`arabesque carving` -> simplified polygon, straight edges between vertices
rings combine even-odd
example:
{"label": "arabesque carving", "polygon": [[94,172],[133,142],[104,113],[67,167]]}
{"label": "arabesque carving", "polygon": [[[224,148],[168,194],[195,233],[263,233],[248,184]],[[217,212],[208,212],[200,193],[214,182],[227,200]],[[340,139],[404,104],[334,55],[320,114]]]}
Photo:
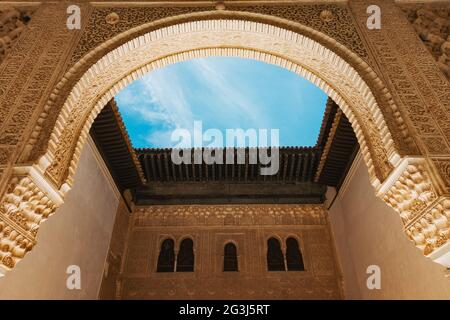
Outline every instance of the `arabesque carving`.
{"label": "arabesque carving", "polygon": [[24,31],[26,24],[30,21],[32,14],[32,10],[20,8],[15,8],[11,6],[7,6],[5,7],[0,7],[0,64],[11,49],[20,35]]}
{"label": "arabesque carving", "polygon": [[[226,10],[208,11],[214,7],[140,8],[96,8],[87,3],[83,13],[89,22],[84,31],[67,32],[65,27],[66,13],[59,4],[41,4],[28,25],[0,66],[0,170],[16,171],[24,164],[38,166],[41,173],[45,172],[40,181],[54,188],[52,197],[31,176],[14,174],[0,205],[0,258],[5,269],[12,268],[33,246],[40,223],[53,213],[61,201],[54,201],[70,189],[80,154],[91,125],[101,108],[122,88],[147,72],[179,61],[215,55],[249,58],[275,64],[301,75],[321,88],[338,104],[353,126],[373,185],[378,191],[385,190],[384,198],[402,217],[407,233],[424,253],[430,256],[448,243],[448,193],[441,185],[448,184],[448,160],[450,152],[450,84],[439,71],[438,67],[394,2],[374,0],[382,6],[385,24],[381,30],[368,31],[364,27],[367,18],[366,1],[353,0],[346,4],[331,5],[247,6],[226,3]],[[411,154],[422,161],[408,164],[396,179],[394,172]],[[232,225],[242,221],[224,213],[224,217],[214,216],[225,224]],[[112,12],[116,12],[121,19],[111,26],[105,19]],[[212,220],[203,210],[204,216],[194,214],[197,223]],[[425,162],[425,155],[433,155],[435,170]],[[271,223],[280,224],[285,223],[274,213]],[[179,211],[174,219],[184,220],[185,214]],[[18,156],[21,162],[11,164]],[[244,210],[243,217],[251,216]]]}
{"label": "arabesque carving", "polygon": [[433,178],[427,164],[424,160],[410,160],[403,171],[388,190],[384,193],[383,200],[399,213],[403,223],[406,233],[416,246],[426,255],[428,255],[442,246],[450,242],[450,197],[441,194],[437,183],[433,181]]}
{"label": "arabesque carving", "polygon": [[[374,96],[380,106],[383,117],[388,120],[387,125],[394,139],[395,148],[402,154],[417,153],[417,148],[401,115],[381,81],[369,66],[376,69],[376,64],[371,59],[359,34],[348,7],[343,4],[333,4],[319,5],[303,4],[299,5],[285,4],[262,5],[252,4],[252,6],[227,3],[226,10],[212,10],[214,6],[177,6],[125,8],[120,6],[112,8],[98,7],[94,8],[79,42],[71,57],[71,61],[69,65],[73,66],[53,94],[48,104],[55,112],[46,114],[40,120],[40,125],[33,134],[23,159],[35,160],[44,153],[58,114],[74,83],[80,79],[84,72],[110,50],[114,49],[128,41],[160,28],[190,21],[205,21],[209,19],[224,20],[234,19],[242,21],[251,21],[278,26],[308,36],[340,55],[356,69],[372,88]],[[120,17],[120,21],[112,26],[106,21],[106,17],[114,13]],[[323,20],[320,16],[323,11],[331,12],[334,18]]]}
{"label": "arabesque carving", "polygon": [[0,205],[0,267],[8,269],[12,268],[24,257],[26,253],[32,249],[36,242],[36,236],[41,222],[48,218],[51,214],[55,212],[57,206],[53,202],[33,181],[30,176],[15,176],[10,182],[9,190],[4,196]]}
{"label": "arabesque carving", "polygon": [[169,206],[157,206],[139,207],[135,209],[134,227],[142,227],[163,225],[166,226],[197,226],[220,225],[232,225],[236,226],[253,225],[327,225],[326,211],[322,205],[171,205]]}
{"label": "arabesque carving", "polygon": [[[47,174],[57,186],[67,182],[70,186],[83,143],[92,122],[105,103],[111,99],[117,91],[146,72],[165,65],[198,57],[215,55],[236,56],[255,59],[279,65],[305,77],[323,89],[337,102],[352,124],[361,146],[370,174],[372,182],[376,187],[389,173],[393,165],[399,158],[394,142],[378,105],[367,85],[353,68],[336,55],[313,40],[290,31],[267,25],[236,20],[207,20],[201,24],[193,23],[186,23],[152,32],[142,36],[140,42],[130,41],[110,53],[98,61],[79,81],[64,106],[52,135],[45,158],[52,163],[47,169]],[[32,136],[40,136],[42,127],[38,126]],[[45,113],[39,123],[44,123],[49,113]],[[369,67],[362,60],[358,60],[360,64]],[[251,46],[254,50],[242,49]],[[31,150],[34,146],[30,144],[27,148]],[[180,49],[182,53],[172,54]],[[198,49],[211,47],[216,49]],[[189,36],[189,41],[183,38]],[[223,48],[225,43],[228,48]],[[134,70],[130,75],[129,70]],[[301,60],[296,59],[301,56]]]}
{"label": "arabesque carving", "polygon": [[386,1],[377,1],[383,13],[383,27],[379,30],[370,30],[364,28],[367,18],[365,11],[367,7],[365,0],[354,0],[349,3],[353,8],[367,42],[371,44],[374,59],[382,66],[381,71],[385,78],[389,88],[390,93],[395,101],[399,112],[407,115],[404,119],[410,123],[410,128],[415,131],[415,138],[420,145],[423,154],[444,156],[450,154],[450,115],[449,111],[450,99],[450,83],[440,71],[438,64],[417,35],[412,24],[408,21],[404,12],[394,2]]}
{"label": "arabesque carving", "polygon": [[433,205],[424,209],[422,213],[405,227],[407,234],[417,247],[422,250],[425,255],[428,255],[432,253],[437,249],[449,243],[450,241],[450,198],[442,198]]}
{"label": "arabesque carving", "polygon": [[450,8],[442,6],[443,7],[425,7],[416,5],[412,7],[406,7],[405,9],[408,19],[413,25],[417,33],[437,62],[441,70],[450,82]]}

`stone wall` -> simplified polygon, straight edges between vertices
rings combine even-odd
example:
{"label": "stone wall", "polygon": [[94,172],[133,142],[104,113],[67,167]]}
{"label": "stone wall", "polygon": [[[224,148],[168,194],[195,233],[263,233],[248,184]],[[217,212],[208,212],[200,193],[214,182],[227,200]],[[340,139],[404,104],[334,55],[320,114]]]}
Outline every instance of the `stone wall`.
{"label": "stone wall", "polygon": [[[124,299],[340,299],[339,277],[336,268],[333,249],[325,212],[321,205],[228,205],[206,206],[158,206],[139,208],[133,214],[132,225],[127,247],[127,253],[120,297]],[[174,238],[176,251],[182,239],[189,237],[194,241],[195,264],[194,272],[179,272],[157,273],[156,270],[160,244],[168,237]],[[306,271],[267,271],[267,240],[271,237],[279,238],[284,247],[288,237],[295,237],[299,242]],[[231,241],[237,246],[239,272],[223,272],[223,256],[225,244]]]}
{"label": "stone wall", "polygon": [[123,258],[126,248],[126,244],[131,216],[130,212],[124,201],[120,201],[115,220],[114,227],[110,242],[110,246],[108,252],[99,295],[99,299],[111,300],[117,298],[120,288],[120,275],[122,271],[123,262]]}

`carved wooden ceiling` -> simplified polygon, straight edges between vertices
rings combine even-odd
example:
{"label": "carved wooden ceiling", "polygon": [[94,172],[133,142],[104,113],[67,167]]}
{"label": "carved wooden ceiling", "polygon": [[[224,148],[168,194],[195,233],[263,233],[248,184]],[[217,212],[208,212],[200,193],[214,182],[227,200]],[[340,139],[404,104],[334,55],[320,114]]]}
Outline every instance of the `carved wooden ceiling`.
{"label": "carved wooden ceiling", "polygon": [[[322,203],[325,199],[326,186],[340,187],[358,149],[358,143],[349,121],[330,98],[327,103],[317,144],[313,147],[283,147],[279,149],[279,169],[277,174],[269,176],[259,174],[260,164],[249,164],[249,149],[239,149],[245,152],[245,163],[238,165],[236,159],[238,150],[234,149],[235,164],[193,164],[175,165],[171,160],[171,149],[133,149],[114,101],[107,104],[93,124],[91,134],[118,187],[122,192],[126,189],[131,189],[135,203],[143,205],[158,204],[180,204],[193,203],[197,204],[246,203]],[[225,159],[225,149],[221,149]]]}

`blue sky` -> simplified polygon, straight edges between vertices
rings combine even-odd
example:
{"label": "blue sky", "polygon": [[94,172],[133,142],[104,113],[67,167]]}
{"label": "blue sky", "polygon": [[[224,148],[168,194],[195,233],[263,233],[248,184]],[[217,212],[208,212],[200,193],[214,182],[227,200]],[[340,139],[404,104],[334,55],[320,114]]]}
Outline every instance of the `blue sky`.
{"label": "blue sky", "polygon": [[172,131],[180,127],[193,133],[194,121],[202,121],[203,132],[211,127],[220,130],[225,140],[227,129],[279,129],[280,146],[312,146],[316,144],[327,98],[326,94],[314,85],[298,75],[280,67],[249,59],[222,57],[209,57],[178,63],[151,72],[120,91],[115,98],[132,142],[134,148],[163,148],[176,146],[177,142],[171,140]]}

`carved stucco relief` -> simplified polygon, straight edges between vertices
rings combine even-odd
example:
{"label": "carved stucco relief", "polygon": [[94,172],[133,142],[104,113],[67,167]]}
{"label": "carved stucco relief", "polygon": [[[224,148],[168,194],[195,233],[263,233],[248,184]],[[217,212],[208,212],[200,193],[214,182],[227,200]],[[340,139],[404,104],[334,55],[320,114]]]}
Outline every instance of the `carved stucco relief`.
{"label": "carved stucco relief", "polygon": [[[28,150],[32,153],[45,145],[51,131],[56,132],[49,144],[50,153],[48,159],[50,163],[46,178],[58,184],[63,181],[67,170],[69,178],[73,175],[81,148],[96,114],[111,96],[112,91],[90,111],[82,108],[91,103],[112,86],[122,87],[147,71],[165,64],[194,57],[196,53],[180,53],[177,59],[139,69],[145,61],[137,54],[126,62],[117,59],[114,69],[117,74],[106,73],[94,79],[84,80],[81,84],[91,89],[76,103],[71,100],[54,129],[51,121],[45,122],[58,113],[67,95],[62,94],[58,99],[46,101],[52,88],[65,69],[65,60],[77,39],[77,35],[59,27],[65,19],[65,11],[53,11],[55,7],[45,7],[35,14],[29,28],[20,38],[0,68],[0,115],[3,119],[0,129],[0,149],[3,161],[0,165],[0,172],[17,152],[16,147],[25,131],[32,129],[27,125],[46,103],[28,142],[37,149]],[[396,102],[402,102],[399,110],[389,97],[390,93],[363,60],[354,65],[357,70],[367,70],[366,79],[372,74],[377,89],[385,95],[384,102],[389,101],[389,110],[380,111],[376,106],[376,101],[372,98],[365,102],[355,95],[351,80],[344,81],[339,70],[324,65],[316,69],[317,74],[329,79],[338,79],[351,89],[340,88],[334,94],[334,99],[339,100],[339,95],[345,96],[340,105],[352,123],[361,144],[370,175],[385,179],[393,169],[388,149],[396,150],[385,121],[390,122],[397,151],[410,152],[415,148],[408,127],[410,121],[421,138],[422,148],[424,144],[428,153],[441,155],[434,163],[440,172],[448,172],[448,161],[441,157],[448,154],[448,112],[443,107],[449,105],[450,93],[447,82],[439,72],[437,66],[420,41],[403,44],[401,39],[390,39],[397,32],[406,32],[408,40],[415,31],[398,19],[396,9],[389,8],[390,19],[399,20],[398,25],[392,25],[387,33],[377,31],[363,34],[374,53],[370,56],[380,63]],[[51,214],[56,208],[55,202],[50,200],[49,191],[36,186],[34,179],[30,181],[13,177],[10,181],[10,190],[2,199],[2,238],[9,244],[2,247],[2,258],[6,267],[16,264],[32,246],[39,223]],[[423,226],[425,243],[419,241],[415,244],[426,253],[443,246],[442,235],[447,235],[443,217],[447,217],[447,203],[441,189],[436,187],[435,179],[431,179],[431,184],[437,198],[427,198],[420,214],[413,213],[413,217],[424,216],[432,228],[436,227],[439,232],[434,234]],[[330,96],[334,92],[311,73],[301,73],[293,63],[278,57],[255,51],[234,51],[230,49],[228,54],[256,58],[291,68],[321,86]],[[59,83],[53,93],[57,97],[60,89],[68,94],[78,79],[69,77]],[[397,190],[392,190],[391,198],[405,193],[415,195],[415,187],[407,183]],[[176,43],[169,43],[167,47],[156,47],[155,58],[160,54],[177,52]],[[406,205],[400,200],[391,204],[399,213],[417,204],[406,201]],[[294,62],[296,55],[315,60],[317,56],[309,56],[303,52],[299,53],[294,50],[291,57]],[[278,42],[269,41],[260,51],[274,50]],[[424,171],[423,176],[429,177],[435,175],[428,165],[418,171]],[[362,108],[353,114],[347,103],[354,106],[358,105]],[[365,22],[364,10],[358,10],[360,23]],[[246,40],[230,37],[238,47]],[[31,186],[32,190],[23,191],[20,181]],[[409,235],[417,236],[416,229],[406,229]],[[206,55],[225,54],[211,49]],[[106,88],[92,86],[100,83],[109,83]],[[132,70],[138,70],[131,74],[128,63],[134,63]],[[77,146],[71,145],[71,139],[78,139]],[[434,208],[443,213],[438,215],[431,213]],[[418,57],[413,62],[411,52],[417,53]],[[45,45],[41,37],[48,37],[49,42]],[[112,49],[118,45],[113,43],[111,48],[105,45],[103,49]],[[362,9],[356,0],[353,8]],[[121,55],[116,51],[111,57],[117,58]],[[283,55],[287,55],[286,47],[282,47]],[[410,116],[405,120],[402,116],[403,112]],[[336,50],[346,51],[337,44]],[[119,28],[120,23],[107,28]],[[97,66],[92,69],[94,73],[99,70]],[[119,43],[130,39],[125,37]],[[50,193],[60,193],[59,189]],[[17,221],[24,223],[22,228]],[[370,154],[378,156],[371,159]],[[446,179],[445,175],[437,180]],[[367,85],[362,81],[358,85]],[[438,208],[435,201],[439,201]]]}
{"label": "carved stucco relief", "polygon": [[402,7],[406,14],[408,19],[413,25],[417,33],[437,62],[441,70],[450,82],[450,6],[446,6],[442,4],[429,5],[417,4],[415,5],[406,5]]}
{"label": "carved stucco relief", "polygon": [[78,32],[69,32],[64,28],[67,17],[64,6],[52,4],[39,6],[33,14],[33,18],[22,33],[16,40],[11,50],[0,65],[0,155],[0,166],[6,166],[15,160],[18,155],[21,144],[28,137],[36,123],[37,117],[43,110],[44,105],[48,98],[64,68],[63,65]]}
{"label": "carved stucco relief", "polygon": [[443,190],[439,190],[439,185],[433,179],[429,165],[425,160],[421,159],[408,159],[404,169],[396,179],[392,181],[392,186],[383,194],[383,200],[399,213],[403,223],[406,233],[416,246],[426,255],[428,255],[450,241],[450,198],[441,195]]}
{"label": "carved stucco relief", "polygon": [[41,222],[49,217],[56,209],[56,205],[33,181],[31,177],[18,175],[12,179],[9,188],[0,205],[0,269],[8,268],[12,268],[24,257],[26,253],[32,249],[36,242],[36,236]]}
{"label": "carved stucco relief", "polygon": [[[313,46],[307,51],[300,48],[313,40],[306,38],[303,44],[299,42],[302,36],[273,26],[236,20],[205,20],[200,24],[186,23],[153,31],[141,37],[142,43],[130,41],[108,54],[108,59],[99,60],[83,78],[88,78],[95,74],[88,85],[85,79],[81,79],[67,101],[56,127],[65,129],[53,130],[54,134],[49,144],[48,159],[52,163],[47,172],[57,185],[61,184],[67,175],[67,167],[70,162],[69,182],[76,166],[77,158],[82,146],[82,137],[86,135],[93,120],[107,97],[111,98],[118,89],[155,67],[141,65],[160,56],[172,56],[162,63],[154,60],[156,67],[197,56],[192,52],[198,48],[223,46],[232,47],[249,47],[261,52],[249,55],[244,50],[228,51],[224,49],[219,53],[207,53],[214,55],[232,55],[252,58],[279,65],[301,74],[315,83],[331,96],[341,106],[353,125],[362,148],[371,176],[375,180],[382,180],[389,174],[396,148],[379,108],[366,84],[352,67],[344,62],[338,63],[339,58],[325,48]],[[180,41],[175,39],[192,30],[199,29],[194,33],[188,33],[192,41]],[[371,72],[367,64],[360,59],[354,57],[359,68],[365,68],[367,73]],[[102,96],[93,113],[89,113],[93,99]],[[33,131],[33,136],[43,136],[42,126]],[[81,137],[81,143],[75,147],[72,143],[77,136]],[[49,114],[45,113],[39,121],[44,123]],[[264,39],[268,33],[275,37],[273,40]],[[411,140],[406,131],[403,141]],[[277,56],[270,57],[267,52],[274,52]],[[165,39],[164,44],[156,44],[160,39]],[[273,33],[277,30],[282,30],[280,35]],[[128,70],[138,70],[130,75]],[[27,147],[34,148],[31,141]],[[202,35],[202,29],[209,30]],[[214,32],[208,32],[219,28],[223,28]],[[296,41],[298,48],[292,47]],[[152,49],[144,49],[149,44]],[[328,87],[329,83],[334,85],[334,88]],[[299,67],[307,72],[298,71]],[[218,32],[224,35],[214,36]],[[99,72],[108,72],[101,76]],[[296,67],[292,62],[299,63]],[[75,155],[71,162],[73,151]],[[324,80],[315,76],[320,75]],[[173,52],[187,52],[178,54]],[[285,56],[287,60],[278,56]],[[377,83],[382,83],[378,78]],[[200,49],[200,55],[204,55]],[[84,101],[78,101],[81,97]]]}
{"label": "carved stucco relief", "polygon": [[235,226],[254,225],[327,225],[326,211],[323,206],[319,205],[210,205],[171,205],[169,206],[159,206],[137,207],[134,211],[135,214],[133,220],[134,228],[156,226],[210,226],[231,225]]}
{"label": "carved stucco relief", "polygon": [[0,6],[0,65],[8,53],[9,53],[22,32],[25,30],[27,24],[30,20],[33,13],[33,10],[29,8],[16,8],[12,6]]}
{"label": "carved stucco relief", "polygon": [[[86,66],[73,70],[67,90],[67,83],[61,85],[52,104],[55,113],[48,114],[43,123],[42,129],[37,136],[37,141],[33,141],[25,157],[34,160],[44,153],[47,146],[48,140],[56,120],[56,116],[70,91],[71,86],[92,63],[106,53],[104,49],[88,57],[84,56],[89,52],[120,34],[136,28],[132,36],[116,40],[114,45],[107,46],[108,49],[113,49],[127,40],[141,35],[146,32],[175,23],[168,21],[143,29],[138,27],[150,22],[172,17],[177,17],[177,23],[194,20],[219,19],[237,19],[267,22],[269,16],[285,19],[270,23],[287,29],[296,31],[291,22],[299,23],[321,32],[348,48],[371,66],[375,65],[368,54],[352,19],[351,13],[345,4],[311,5],[259,5],[247,6],[228,4],[226,10],[221,11],[207,11],[213,9],[209,6],[199,7],[151,7],[129,8],[118,7],[110,8],[94,8],[78,45],[70,59],[70,65],[75,65],[84,57]],[[375,89],[373,93],[381,108],[383,115],[388,121],[388,126],[393,135],[396,147],[401,154],[414,154],[417,150],[405,124],[390,98],[385,96],[383,87],[373,74],[365,74],[365,68],[355,66],[361,73],[364,79]],[[119,21],[111,25],[105,20],[110,13],[116,13],[119,17]],[[321,15],[325,11],[331,14],[331,19],[322,19]],[[250,16],[243,14],[247,12],[263,14],[267,16]],[[198,12],[198,15],[189,17],[188,13]],[[337,46],[332,49],[339,53],[341,49]],[[309,34],[316,40],[314,34]]]}
{"label": "carved stucco relief", "polygon": [[[363,135],[365,139],[360,140],[363,150],[368,147],[368,151],[373,155],[369,158],[365,157],[372,175],[375,174],[378,178],[382,180],[388,175],[391,168],[388,159],[392,156],[392,152],[390,150],[387,155],[383,149],[395,149],[392,139],[389,136],[389,131],[379,126],[385,126],[383,118],[379,112],[379,108],[374,107],[374,100],[370,97],[373,100],[362,103],[357,102],[359,98],[355,96],[347,96],[344,103],[357,104],[362,108],[367,108],[366,105],[370,107],[366,110],[362,111],[358,114],[356,114],[353,123],[357,126],[361,125],[363,130]],[[60,176],[65,174],[66,168],[60,168],[62,163],[63,165],[69,161],[65,153],[73,151],[68,149],[64,146],[60,152],[55,153],[57,158],[53,163],[51,168],[48,172],[51,177],[51,172],[56,173],[57,177],[52,177],[56,184],[60,184],[63,177]],[[80,119],[73,118],[68,120],[72,125],[67,127],[62,123],[56,125],[66,129],[64,131],[65,138],[76,136],[79,134],[80,130],[84,130],[82,135],[87,133],[86,128],[81,129]],[[402,130],[402,139],[400,140],[411,144],[412,140],[408,135],[407,129],[406,131],[401,117],[396,116],[396,120],[401,124],[398,128]],[[180,30],[180,27],[169,27],[161,29],[162,31],[154,32],[152,33],[156,34],[155,39],[164,37],[164,29],[165,30],[169,30],[169,37],[171,33],[187,32],[184,30]],[[357,68],[366,70],[367,76],[373,77],[374,76],[367,64],[362,61],[361,59],[352,57],[358,61],[353,65]],[[330,73],[329,77],[337,78],[342,78],[342,74],[334,73],[334,68],[329,67],[314,71],[318,74],[323,73]],[[120,71],[126,64],[120,64],[120,68],[110,68],[107,70],[114,70],[119,77],[115,78],[115,82],[122,84],[120,79],[126,74],[127,70]],[[39,125],[34,130],[33,135],[39,138],[50,134],[46,133],[46,129]],[[243,38],[240,36],[236,36],[234,43],[230,43],[231,46],[250,46],[244,38],[239,41],[239,37]],[[42,116],[39,120],[39,123],[47,123],[46,119],[56,113],[51,112],[50,116],[47,112],[42,114]],[[267,31],[263,25],[260,30],[252,30],[252,33],[257,32],[261,33],[270,32],[274,27],[267,26]],[[36,145],[36,141],[32,141],[30,140],[27,146],[28,150],[33,149]],[[170,56],[170,52],[176,52],[182,50],[189,50],[185,45],[184,47],[175,49],[165,54]],[[197,44],[205,46],[214,46],[214,44],[208,44],[208,41],[204,39]],[[69,80],[63,79],[58,87],[58,88],[68,83],[72,83],[73,79]],[[285,48],[279,47],[275,50],[280,52],[280,54],[286,55]],[[374,80],[377,84],[380,90],[383,88],[380,80],[375,77]],[[338,51],[345,51],[341,45],[336,42],[334,42]],[[292,52],[292,58],[294,61],[296,56],[300,56],[303,54],[299,52]],[[80,117],[83,119],[89,119],[88,124],[95,116],[95,112],[93,116],[89,117],[86,115]],[[316,38],[320,38],[320,34],[313,31],[308,31]],[[97,88],[97,93],[92,93],[92,97],[98,96],[98,93],[106,89]],[[157,52],[164,48],[155,45],[151,47]],[[370,113],[374,113],[374,118],[365,116]],[[55,106],[54,101],[52,100],[48,103],[53,107]],[[50,141],[49,148],[52,149],[52,144],[57,141]],[[341,81],[330,80],[330,78],[327,81],[334,83]],[[55,162],[59,166],[57,171],[55,171]],[[328,38],[326,41],[333,43],[334,40]],[[202,23],[206,25],[212,22],[204,21]],[[343,88],[336,91],[347,91],[347,89]],[[138,68],[138,66],[129,67],[127,68],[134,69]],[[192,16],[189,18],[194,19],[199,18],[196,16]],[[385,136],[382,138],[376,138],[381,134]],[[263,52],[267,50],[267,48],[260,48]],[[350,59],[353,53],[347,53]],[[109,80],[114,75],[108,74]],[[277,61],[270,61],[268,62],[277,64]],[[312,61],[317,60],[315,57],[311,57]],[[203,26],[195,26],[192,28],[200,28]],[[70,115],[70,117],[76,117],[80,115]],[[70,170],[73,171],[72,163],[69,165],[71,166]],[[241,22],[236,21],[237,27]],[[385,94],[388,100],[390,95]],[[190,24],[181,24],[181,26],[188,25]],[[375,164],[373,170],[372,168],[372,164]],[[280,44],[274,43],[271,46]],[[372,139],[372,142],[365,144]],[[76,163],[76,156],[73,162]],[[79,154],[79,150],[74,152]],[[244,35],[245,38],[250,35]],[[395,106],[391,105],[394,110]],[[169,46],[169,44],[165,44],[165,46]],[[114,47],[114,45],[110,45],[110,47]],[[94,66],[90,70],[95,69]],[[344,92],[340,92],[341,96]],[[334,99],[338,99],[335,95]],[[80,149],[79,145],[76,149]],[[376,154],[376,158],[372,157]],[[209,36],[205,35],[206,39]],[[130,60],[137,58],[133,57]],[[357,121],[360,124],[356,125]],[[134,30],[132,34],[136,33]],[[133,47],[135,44],[131,43]],[[360,129],[355,128],[356,131]],[[351,117],[348,113],[347,116]],[[257,59],[259,57],[253,57]],[[55,95],[58,95],[56,91]],[[121,42],[120,38],[118,41]]]}
{"label": "carved stucco relief", "polygon": [[415,132],[415,138],[422,151],[429,159],[404,159],[407,166],[398,177],[385,183],[393,186],[381,197],[400,214],[405,228],[405,232],[420,250],[434,260],[441,263],[435,253],[449,245],[450,241],[448,229],[450,225],[449,202],[450,181],[448,171],[450,156],[450,84],[439,69],[438,65],[424,45],[400,8],[391,1],[377,1],[373,3],[380,6],[383,17],[381,30],[369,30],[365,28],[366,18],[364,12],[366,5],[364,1],[355,0],[350,4],[361,26],[365,38],[369,44],[373,57],[382,66],[381,71],[389,89],[399,107],[399,111],[407,114],[406,120]]}
{"label": "carved stucco relief", "polygon": [[[251,297],[258,299],[338,299],[342,298],[336,262],[332,247],[332,239],[327,226],[326,210],[320,205],[197,205],[175,206],[137,207],[133,213],[132,224],[127,244],[125,263],[118,285],[118,297],[124,299],[167,299],[184,299],[188,297],[200,299],[246,298]],[[161,243],[169,237],[175,240],[175,252],[179,247],[181,240],[188,237],[194,240],[195,265],[193,273],[156,273],[157,258]],[[306,271],[294,272],[268,272],[266,259],[267,241],[272,236],[280,240],[283,252],[286,252],[286,240],[289,236],[297,239],[301,250]],[[223,246],[230,241],[236,244],[238,255],[239,273],[223,273]]]}
{"label": "carved stucco relief", "polygon": [[382,72],[390,91],[401,111],[407,114],[406,120],[416,132],[416,138],[424,154],[435,155],[450,155],[450,84],[441,72],[433,58],[416,34],[413,27],[408,21],[400,8],[390,1],[377,1],[381,8],[383,15],[383,24],[381,30],[369,30],[363,27],[367,19],[365,12],[367,6],[364,1],[356,0],[351,5],[360,24],[368,43],[370,43],[373,57],[382,67]]}

